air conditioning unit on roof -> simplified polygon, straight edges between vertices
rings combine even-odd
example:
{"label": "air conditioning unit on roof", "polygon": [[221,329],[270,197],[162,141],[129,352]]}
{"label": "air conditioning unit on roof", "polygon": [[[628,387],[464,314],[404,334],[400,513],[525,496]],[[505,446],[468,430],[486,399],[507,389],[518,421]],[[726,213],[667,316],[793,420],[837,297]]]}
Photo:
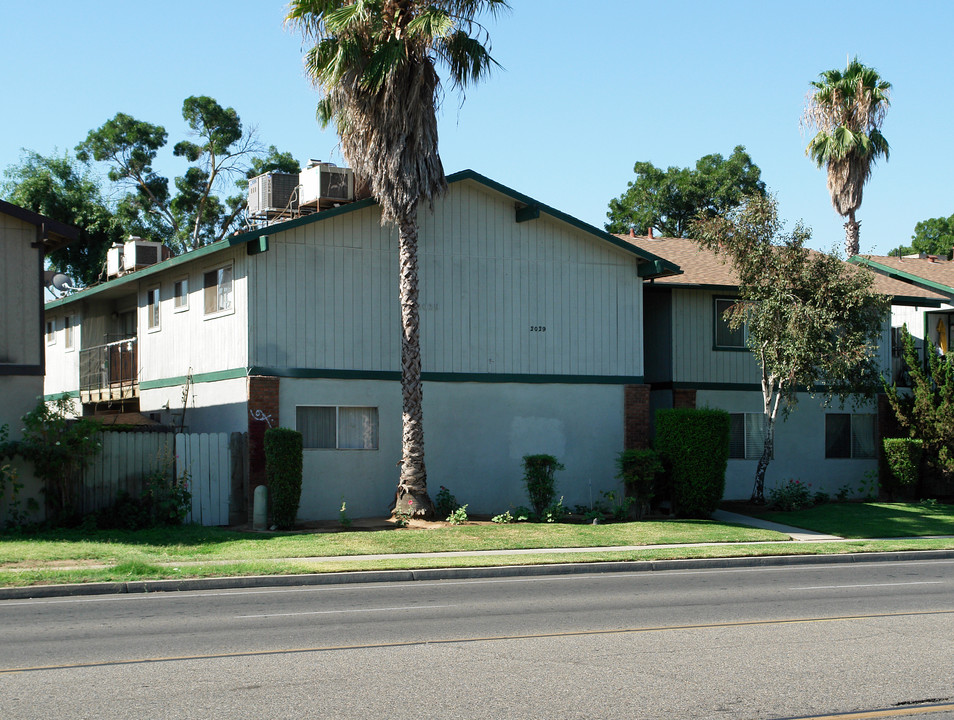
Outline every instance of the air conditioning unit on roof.
{"label": "air conditioning unit on roof", "polygon": [[337,204],[352,202],[354,198],[354,177],[353,170],[349,168],[341,168],[329,163],[312,161],[307,168],[300,173],[299,178],[301,189],[300,206],[305,207],[311,206],[320,209],[331,207]]}
{"label": "air conditioning unit on roof", "polygon": [[254,215],[267,215],[298,210],[298,194],[296,190],[299,183],[299,176],[295,174],[271,172],[249,179],[248,192],[248,198],[249,214]]}
{"label": "air conditioning unit on roof", "polygon": [[147,241],[133,237],[124,244],[122,254],[122,263],[124,272],[129,272],[153,265],[168,257],[168,254],[163,252],[163,243]]}

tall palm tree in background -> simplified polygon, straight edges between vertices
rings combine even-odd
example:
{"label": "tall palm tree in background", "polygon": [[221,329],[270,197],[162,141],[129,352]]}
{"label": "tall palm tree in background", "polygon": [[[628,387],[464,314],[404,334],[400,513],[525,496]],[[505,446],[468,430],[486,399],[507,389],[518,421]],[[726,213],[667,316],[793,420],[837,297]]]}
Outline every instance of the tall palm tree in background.
{"label": "tall palm tree in background", "polygon": [[805,151],[819,167],[827,165],[828,187],[835,210],[846,219],[846,255],[850,257],[859,253],[860,223],[855,220],[855,213],[861,206],[863,187],[870,176],[874,162],[882,156],[887,160],[889,156],[889,146],[880,129],[890,103],[889,98],[890,83],[881,79],[876,70],[864,65],[855,57],[843,72],[836,69],[822,72],[819,80],[811,83],[814,90],[810,92],[805,113],[805,124],[818,130]]}
{"label": "tall palm tree in background", "polygon": [[313,47],[305,54],[306,71],[323,94],[318,106],[318,118],[324,126],[334,121],[344,157],[354,171],[357,183],[364,181],[381,207],[382,223],[396,224],[399,234],[400,299],[402,327],[403,436],[401,468],[394,510],[427,517],[434,512],[427,490],[423,442],[421,365],[418,298],[418,205],[422,200],[431,204],[448,186],[438,152],[437,112],[442,96],[437,67],[442,66],[457,91],[484,78],[496,64],[490,54],[489,34],[476,18],[486,11],[492,16],[509,7],[506,0],[291,0],[285,21],[301,30]]}

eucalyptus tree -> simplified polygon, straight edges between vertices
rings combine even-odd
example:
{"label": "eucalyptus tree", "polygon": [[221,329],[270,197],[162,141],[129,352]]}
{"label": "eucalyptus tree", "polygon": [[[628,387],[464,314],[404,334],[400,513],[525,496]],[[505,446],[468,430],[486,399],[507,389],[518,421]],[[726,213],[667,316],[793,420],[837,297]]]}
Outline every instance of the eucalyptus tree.
{"label": "eucalyptus tree", "polygon": [[423,439],[421,365],[418,298],[418,205],[423,201],[429,203],[446,190],[446,180],[438,151],[437,111],[442,95],[438,66],[445,70],[452,86],[459,91],[485,77],[497,64],[491,56],[488,30],[477,20],[484,12],[492,16],[509,7],[506,0],[291,0],[285,22],[301,30],[307,41],[315,43],[304,58],[308,74],[323,94],[318,105],[318,117],[323,126],[333,122],[340,137],[342,153],[360,181],[365,181],[381,209],[382,222],[397,226],[399,237],[399,279],[402,333],[402,368],[403,420],[401,468],[394,509],[428,517],[434,510],[427,491]]}
{"label": "eucalyptus tree", "polygon": [[819,167],[826,166],[828,190],[835,210],[846,219],[846,255],[850,257],[859,253],[860,224],[854,217],[861,204],[864,185],[870,176],[874,164],[880,157],[889,158],[889,145],[880,130],[889,105],[890,83],[881,79],[876,70],[864,65],[856,58],[847,65],[846,71],[835,69],[822,72],[819,80],[811,83],[813,89],[809,94],[804,119],[806,126],[818,129],[805,151]]}
{"label": "eucalyptus tree", "polygon": [[84,162],[93,161],[108,163],[108,179],[132,190],[118,202],[117,213],[127,223],[148,227],[147,234],[183,250],[191,250],[223,238],[232,230],[241,211],[241,204],[221,200],[216,192],[227,188],[226,179],[244,180],[253,158],[261,156],[262,150],[252,130],[244,129],[240,118],[234,108],[225,108],[209,96],[190,96],[183,101],[182,115],[193,139],[180,141],[173,146],[173,154],[193,163],[183,175],[174,179],[175,193],[171,191],[168,179],[160,175],[153,166],[159,150],[166,145],[168,134],[164,128],[135,118],[125,113],[118,113],[100,127],[89,132],[86,139],[77,146],[77,158]]}
{"label": "eucalyptus tree", "polygon": [[890,309],[890,299],[874,292],[872,272],[845,263],[833,255],[810,251],[805,247],[812,233],[799,225],[790,233],[783,232],[773,197],[753,196],[726,215],[697,219],[692,235],[700,245],[731,263],[738,278],[739,300],[726,314],[731,329],[745,328],[746,342],[760,368],[765,432],[763,450],[757,465],[752,501],[764,502],[765,473],[774,452],[775,425],[780,413],[784,418],[797,406],[799,393],[822,394],[826,405],[835,399],[859,403],[872,398],[881,388],[881,370],[877,354],[884,321]]}

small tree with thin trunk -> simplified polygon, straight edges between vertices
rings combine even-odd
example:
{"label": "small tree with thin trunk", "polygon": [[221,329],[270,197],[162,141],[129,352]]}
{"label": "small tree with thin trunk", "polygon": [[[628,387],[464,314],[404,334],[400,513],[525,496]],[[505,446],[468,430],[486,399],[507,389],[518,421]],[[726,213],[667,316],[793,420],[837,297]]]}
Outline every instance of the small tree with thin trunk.
{"label": "small tree with thin trunk", "polygon": [[882,384],[877,351],[891,300],[872,291],[873,276],[867,270],[849,265],[833,255],[808,250],[805,246],[811,232],[799,224],[790,234],[783,234],[774,198],[753,196],[729,215],[697,221],[694,236],[700,244],[732,264],[739,281],[739,300],[727,313],[727,319],[733,330],[745,326],[747,344],[757,360],[761,373],[765,436],[763,451],[757,466],[752,501],[763,503],[765,474],[774,453],[775,424],[780,412],[784,418],[796,407],[799,391],[822,395],[826,405],[836,398],[843,404],[849,399],[858,404],[872,397]]}

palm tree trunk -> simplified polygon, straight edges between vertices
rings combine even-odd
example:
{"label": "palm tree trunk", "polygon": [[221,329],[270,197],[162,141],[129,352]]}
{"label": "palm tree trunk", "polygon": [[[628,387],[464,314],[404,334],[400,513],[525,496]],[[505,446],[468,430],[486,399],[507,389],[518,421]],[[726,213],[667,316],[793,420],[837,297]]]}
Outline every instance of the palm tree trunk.
{"label": "palm tree trunk", "polygon": [[860,222],[855,221],[855,214],[853,210],[848,213],[848,220],[844,225],[846,233],[845,247],[846,249],[846,259],[854,256],[859,253],[860,245]]}
{"label": "palm tree trunk", "polygon": [[433,504],[427,492],[424,450],[420,340],[418,296],[418,264],[417,249],[418,233],[417,212],[415,207],[399,221],[399,255],[400,295],[402,330],[402,377],[403,415],[402,454],[400,478],[396,494],[395,510],[418,517],[431,517],[433,513]]}

